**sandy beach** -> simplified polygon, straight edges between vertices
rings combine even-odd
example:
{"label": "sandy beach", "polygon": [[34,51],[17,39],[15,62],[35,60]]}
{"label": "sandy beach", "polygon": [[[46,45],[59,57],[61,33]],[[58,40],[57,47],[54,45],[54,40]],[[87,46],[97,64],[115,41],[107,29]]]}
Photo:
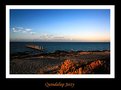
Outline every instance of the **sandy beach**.
{"label": "sandy beach", "polygon": [[42,53],[34,55],[31,55],[31,53],[22,53],[12,54],[10,58],[10,73],[13,74],[84,74],[82,73],[87,74],[109,74],[110,72],[110,51],[104,50],[106,51],[67,51],[59,51],[59,50],[52,53]]}

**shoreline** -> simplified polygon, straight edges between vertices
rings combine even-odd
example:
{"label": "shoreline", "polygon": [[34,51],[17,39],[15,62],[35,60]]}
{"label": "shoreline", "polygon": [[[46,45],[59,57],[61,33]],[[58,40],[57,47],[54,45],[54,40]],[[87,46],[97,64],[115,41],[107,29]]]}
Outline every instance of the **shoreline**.
{"label": "shoreline", "polygon": [[[35,50],[33,51],[27,51],[21,52],[17,52],[10,54],[11,56],[14,55],[19,55],[20,54],[21,55],[34,53],[35,52],[35,54],[46,54],[54,53],[57,54],[55,53],[67,52],[65,53],[74,52],[110,52],[110,50],[56,50],[53,52],[42,52],[44,51],[40,52],[42,51],[38,52],[40,51]],[[36,52],[37,51],[37,53]]]}

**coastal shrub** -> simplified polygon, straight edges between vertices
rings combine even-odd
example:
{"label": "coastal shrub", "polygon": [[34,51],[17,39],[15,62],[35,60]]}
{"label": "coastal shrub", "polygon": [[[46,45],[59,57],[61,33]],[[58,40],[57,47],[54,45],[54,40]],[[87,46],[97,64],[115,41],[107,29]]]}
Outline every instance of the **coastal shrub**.
{"label": "coastal shrub", "polygon": [[57,72],[60,74],[64,74],[72,72],[76,71],[75,70],[74,62],[70,60],[65,60],[63,64],[61,66],[59,71]]}
{"label": "coastal shrub", "polygon": [[86,74],[101,73],[109,73],[109,67],[108,69],[109,65],[108,67],[106,61],[102,60],[98,60],[92,61],[87,64],[83,64],[79,62],[78,63],[71,60],[65,60],[58,71],[58,74]]}

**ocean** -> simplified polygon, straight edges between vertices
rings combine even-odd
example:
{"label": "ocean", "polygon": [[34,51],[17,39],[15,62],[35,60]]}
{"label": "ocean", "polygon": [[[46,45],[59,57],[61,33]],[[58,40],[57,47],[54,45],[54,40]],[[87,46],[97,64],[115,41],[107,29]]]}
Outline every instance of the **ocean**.
{"label": "ocean", "polygon": [[46,49],[45,50],[44,52],[46,53],[51,52],[55,52],[57,50],[61,50],[68,51],[72,50],[77,51],[81,50],[86,51],[93,51],[100,50],[98,51],[105,50],[110,50],[110,42],[10,42],[10,52],[11,54],[19,52],[31,51],[35,51],[34,50],[26,47],[26,45],[30,44],[39,45],[37,46],[42,46]]}

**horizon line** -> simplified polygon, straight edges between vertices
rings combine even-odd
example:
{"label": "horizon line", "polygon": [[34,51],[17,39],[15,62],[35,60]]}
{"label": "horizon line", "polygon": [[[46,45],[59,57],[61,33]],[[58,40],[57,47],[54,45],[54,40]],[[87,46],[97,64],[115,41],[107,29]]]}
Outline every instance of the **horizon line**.
{"label": "horizon line", "polygon": [[[10,42],[32,42],[32,41],[10,41]],[[34,42],[49,42],[49,41],[35,41],[33,42],[34,43]],[[64,41],[64,42],[79,42],[79,41]],[[63,41],[50,41],[50,42],[63,42]],[[110,41],[103,41],[103,42],[106,42],[109,43]],[[85,41],[85,42],[90,42],[90,41]],[[93,42],[98,42],[98,41],[93,41]],[[102,41],[99,41],[99,42],[102,42]],[[83,43],[84,41],[82,41]],[[81,42],[81,41],[80,41]]]}

